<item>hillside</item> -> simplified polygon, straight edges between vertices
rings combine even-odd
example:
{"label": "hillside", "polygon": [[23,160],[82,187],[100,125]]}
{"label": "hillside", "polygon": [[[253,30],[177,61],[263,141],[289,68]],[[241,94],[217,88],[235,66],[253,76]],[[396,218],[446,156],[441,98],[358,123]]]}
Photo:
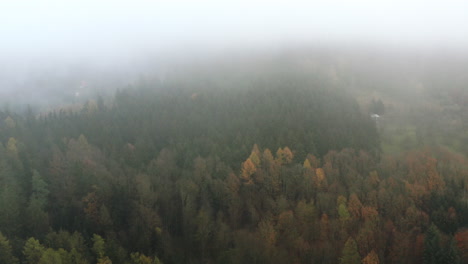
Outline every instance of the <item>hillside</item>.
{"label": "hillside", "polygon": [[31,111],[21,114],[8,111],[1,112],[0,155],[0,232],[1,262],[63,263],[118,263],[338,263],[348,258],[362,260],[366,263],[416,263],[431,252],[439,252],[433,258],[442,263],[453,263],[453,258],[467,261],[465,247],[468,223],[468,198],[466,193],[468,170],[466,158],[442,147],[416,148],[398,156],[382,155],[375,123],[350,94],[326,79],[285,71],[227,75],[223,78],[189,74],[164,81],[147,79],[117,92],[113,98],[97,98],[89,101],[79,110],[73,108],[37,115]]}

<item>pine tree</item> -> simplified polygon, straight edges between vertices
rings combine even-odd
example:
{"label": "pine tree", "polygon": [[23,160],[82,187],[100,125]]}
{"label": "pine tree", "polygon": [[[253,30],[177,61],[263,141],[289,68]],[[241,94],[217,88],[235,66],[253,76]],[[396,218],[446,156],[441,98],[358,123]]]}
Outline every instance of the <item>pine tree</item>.
{"label": "pine tree", "polygon": [[424,249],[423,256],[424,264],[439,264],[442,257],[442,254],[440,244],[440,236],[439,231],[436,226],[432,224],[427,231],[425,236],[424,243]]}
{"label": "pine tree", "polygon": [[449,242],[442,255],[441,264],[457,264],[461,263],[460,257],[457,246],[456,247],[456,242],[454,238],[452,238]]}
{"label": "pine tree", "polygon": [[104,257],[105,253],[105,240],[100,236],[96,234],[94,234],[92,239],[93,243],[92,249],[95,255],[100,259]]}
{"label": "pine tree", "polygon": [[18,259],[13,255],[11,246],[9,242],[6,237],[5,238],[1,232],[0,233],[0,263],[10,264],[14,264],[18,263]]}
{"label": "pine tree", "polygon": [[39,241],[34,238],[29,238],[26,242],[23,249],[23,254],[28,264],[34,264],[38,263],[45,251],[45,246],[41,245]]}
{"label": "pine tree", "polygon": [[361,264],[361,258],[358,252],[358,250],[356,242],[353,238],[349,237],[342,251],[342,256],[340,259],[340,264]]}

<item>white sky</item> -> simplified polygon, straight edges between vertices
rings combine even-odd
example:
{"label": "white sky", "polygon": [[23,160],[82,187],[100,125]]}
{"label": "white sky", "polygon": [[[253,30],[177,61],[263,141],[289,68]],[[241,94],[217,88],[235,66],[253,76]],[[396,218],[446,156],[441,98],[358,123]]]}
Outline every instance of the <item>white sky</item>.
{"label": "white sky", "polygon": [[33,0],[29,1],[15,0],[0,0],[0,55],[19,56],[50,55],[63,56],[130,53],[139,51],[159,52],[167,49],[188,51],[198,49],[222,49],[228,47],[268,47],[293,43],[375,43],[402,46],[437,46],[463,48],[468,44],[468,1],[366,1],[362,0],[334,1],[197,1],[159,1],[155,0],[111,1],[88,0],[72,1]]}

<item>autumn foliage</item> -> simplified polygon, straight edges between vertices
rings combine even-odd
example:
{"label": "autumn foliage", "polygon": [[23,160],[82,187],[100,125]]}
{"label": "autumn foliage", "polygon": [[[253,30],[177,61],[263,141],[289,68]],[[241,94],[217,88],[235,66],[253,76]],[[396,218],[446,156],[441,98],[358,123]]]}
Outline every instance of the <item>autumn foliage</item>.
{"label": "autumn foliage", "polygon": [[166,96],[147,91],[117,93],[114,103],[107,106],[91,103],[80,113],[58,112],[36,118],[0,112],[0,263],[112,263],[116,264],[167,263],[358,263],[422,263],[435,260],[445,263],[467,262],[468,242],[468,170],[466,157],[438,148],[414,149],[397,156],[389,156],[379,151],[377,132],[374,125],[349,98],[331,91],[313,90],[308,86],[292,91],[277,90],[274,85],[259,92],[233,91],[232,97],[223,98],[222,93],[197,91],[180,91],[178,96]]}

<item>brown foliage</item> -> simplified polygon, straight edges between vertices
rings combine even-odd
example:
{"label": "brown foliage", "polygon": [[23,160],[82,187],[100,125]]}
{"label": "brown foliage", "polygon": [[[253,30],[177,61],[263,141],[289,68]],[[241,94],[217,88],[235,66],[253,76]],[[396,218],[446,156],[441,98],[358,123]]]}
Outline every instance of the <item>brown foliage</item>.
{"label": "brown foliage", "polygon": [[363,205],[359,199],[356,194],[351,194],[348,203],[348,210],[354,218],[360,218],[361,214],[361,209]]}
{"label": "brown foliage", "polygon": [[87,194],[82,200],[85,206],[83,210],[84,210],[85,214],[92,222],[97,223],[98,223],[99,219],[99,210],[100,206],[99,199],[97,195],[95,189],[94,191]]}
{"label": "brown foliage", "polygon": [[372,250],[362,261],[363,264],[378,264],[380,263],[378,255],[376,254],[374,250]]}
{"label": "brown foliage", "polygon": [[315,172],[315,174],[313,178],[313,183],[316,188],[321,188],[325,186],[326,186],[326,182],[325,173],[323,169],[321,168],[317,168]]}
{"label": "brown foliage", "polygon": [[251,178],[252,175],[256,172],[256,168],[253,162],[249,159],[248,159],[242,164],[241,179],[247,184],[252,184],[253,182]]}
{"label": "brown foliage", "polygon": [[377,219],[379,215],[378,211],[374,208],[373,207],[365,206],[366,207],[362,207],[361,212],[362,218],[366,221],[373,221]]}
{"label": "brown foliage", "polygon": [[322,214],[320,221],[320,239],[323,241],[328,241],[328,240],[330,233],[329,219],[328,215],[324,213],[325,214]]}
{"label": "brown foliage", "polygon": [[468,261],[468,229],[458,231],[455,235],[455,239],[460,253],[461,253],[462,263],[467,263]]}
{"label": "brown foliage", "polygon": [[310,163],[312,167],[313,168],[319,168],[320,166],[320,160],[318,158],[311,154],[308,154],[307,157],[307,161],[308,159]]}

